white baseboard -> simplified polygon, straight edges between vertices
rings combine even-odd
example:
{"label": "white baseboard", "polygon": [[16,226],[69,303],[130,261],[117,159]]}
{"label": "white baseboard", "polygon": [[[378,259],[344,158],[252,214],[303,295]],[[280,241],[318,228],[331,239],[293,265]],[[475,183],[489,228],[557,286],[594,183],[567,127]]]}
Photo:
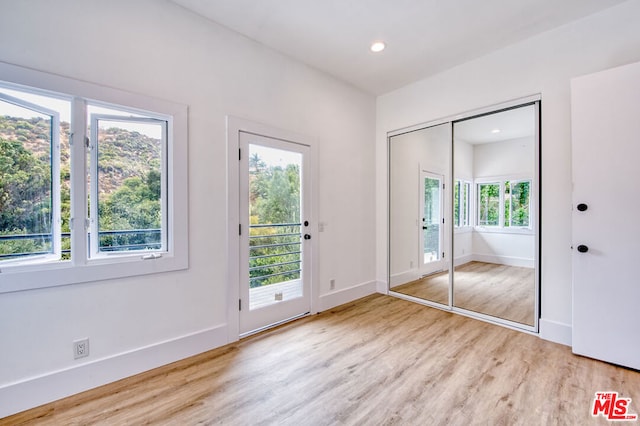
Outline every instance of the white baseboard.
{"label": "white baseboard", "polygon": [[377,292],[377,281],[371,281],[363,283],[347,288],[336,291],[320,296],[319,305],[319,312],[321,312],[351,301],[373,294]]}
{"label": "white baseboard", "polygon": [[376,291],[379,293],[384,294],[388,294],[389,288],[388,290],[388,285],[387,281],[376,281]]}
{"label": "white baseboard", "polygon": [[472,254],[467,254],[465,255],[459,256],[454,259],[454,267],[456,267],[470,262],[474,260],[474,258]]}
{"label": "white baseboard", "polygon": [[568,346],[572,346],[572,327],[570,324],[560,323],[555,321],[540,319],[539,324],[539,334],[540,338],[550,341]]}
{"label": "white baseboard", "polygon": [[473,260],[482,262],[499,264],[504,265],[510,266],[521,267],[534,268],[534,259],[516,257],[495,255],[479,254],[475,253],[477,254],[473,254]]}
{"label": "white baseboard", "polygon": [[119,354],[95,360],[76,366],[0,386],[0,418],[4,417],[60,399],[159,367],[227,344],[227,333],[226,326],[219,326]]}
{"label": "white baseboard", "polygon": [[391,285],[393,286],[407,283],[416,280],[420,278],[420,271],[416,268],[408,270],[398,273],[394,274],[390,277]]}

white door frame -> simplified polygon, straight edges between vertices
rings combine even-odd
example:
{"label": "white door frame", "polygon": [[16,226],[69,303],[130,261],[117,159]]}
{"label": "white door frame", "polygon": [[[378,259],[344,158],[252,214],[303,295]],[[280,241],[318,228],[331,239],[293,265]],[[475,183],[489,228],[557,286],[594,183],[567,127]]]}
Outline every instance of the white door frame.
{"label": "white door frame", "polygon": [[228,342],[238,341],[240,337],[239,287],[240,277],[240,243],[239,226],[241,222],[240,213],[240,163],[239,159],[240,139],[240,132],[244,132],[295,143],[307,145],[310,149],[309,174],[311,178],[310,193],[310,211],[304,220],[309,220],[310,226],[307,232],[311,235],[307,249],[311,250],[311,274],[311,313],[318,313],[319,299],[317,280],[317,248],[318,244],[317,219],[317,154],[317,149],[314,139],[304,135],[280,129],[253,121],[227,115],[226,119],[227,159],[227,270],[226,276],[227,300],[227,330]]}
{"label": "white door frame", "polygon": [[[445,208],[445,189],[442,187],[445,183],[445,175],[429,171],[421,166],[420,170],[419,219],[419,267],[420,275],[427,275],[438,272],[443,271],[448,269],[447,259],[441,255],[446,252],[445,231],[445,224],[443,223]],[[440,182],[439,195],[439,247],[438,260],[430,262],[427,264],[424,263],[424,213],[425,203],[424,196],[425,186],[424,181],[427,177],[431,179],[436,179]]]}

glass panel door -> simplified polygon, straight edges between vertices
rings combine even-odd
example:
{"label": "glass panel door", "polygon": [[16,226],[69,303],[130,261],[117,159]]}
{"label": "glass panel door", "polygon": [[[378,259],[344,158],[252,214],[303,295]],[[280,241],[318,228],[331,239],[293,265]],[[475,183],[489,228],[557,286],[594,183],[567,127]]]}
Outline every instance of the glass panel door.
{"label": "glass panel door", "polygon": [[303,219],[308,207],[308,147],[262,136],[241,133],[242,166],[241,209],[242,220],[241,230],[241,302],[240,327],[243,335],[309,312],[310,308],[310,272],[308,243],[311,237],[309,223]]}
{"label": "glass panel door", "polygon": [[430,176],[427,172],[423,172],[422,184],[424,189],[423,192],[423,214],[422,219],[423,241],[423,266],[441,260],[442,210],[441,212],[442,183],[441,178]]}

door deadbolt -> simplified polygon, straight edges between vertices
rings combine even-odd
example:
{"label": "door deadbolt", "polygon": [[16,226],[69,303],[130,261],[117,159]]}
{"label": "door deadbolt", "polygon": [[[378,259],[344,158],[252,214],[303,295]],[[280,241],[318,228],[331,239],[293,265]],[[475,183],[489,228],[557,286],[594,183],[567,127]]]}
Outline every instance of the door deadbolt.
{"label": "door deadbolt", "polygon": [[582,212],[587,210],[588,209],[588,205],[583,203],[581,203],[577,205],[577,210]]}
{"label": "door deadbolt", "polygon": [[585,253],[589,251],[589,250],[588,246],[584,245],[578,245],[577,248],[578,252],[583,253]]}

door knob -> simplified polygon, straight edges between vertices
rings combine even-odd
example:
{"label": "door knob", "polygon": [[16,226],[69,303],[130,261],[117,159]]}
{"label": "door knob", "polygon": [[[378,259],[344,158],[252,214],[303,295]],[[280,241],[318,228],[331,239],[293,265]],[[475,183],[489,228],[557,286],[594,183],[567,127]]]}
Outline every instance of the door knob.
{"label": "door knob", "polygon": [[423,226],[422,228],[423,230],[427,230],[429,228],[427,226]]}
{"label": "door knob", "polygon": [[582,212],[587,210],[588,209],[588,205],[583,203],[581,203],[577,205],[577,210]]}
{"label": "door knob", "polygon": [[305,240],[309,240],[311,239],[311,235],[307,234],[305,234],[304,237]]}
{"label": "door knob", "polygon": [[584,245],[578,245],[577,248],[578,252],[583,253],[589,252],[587,251],[589,250],[588,246]]}

